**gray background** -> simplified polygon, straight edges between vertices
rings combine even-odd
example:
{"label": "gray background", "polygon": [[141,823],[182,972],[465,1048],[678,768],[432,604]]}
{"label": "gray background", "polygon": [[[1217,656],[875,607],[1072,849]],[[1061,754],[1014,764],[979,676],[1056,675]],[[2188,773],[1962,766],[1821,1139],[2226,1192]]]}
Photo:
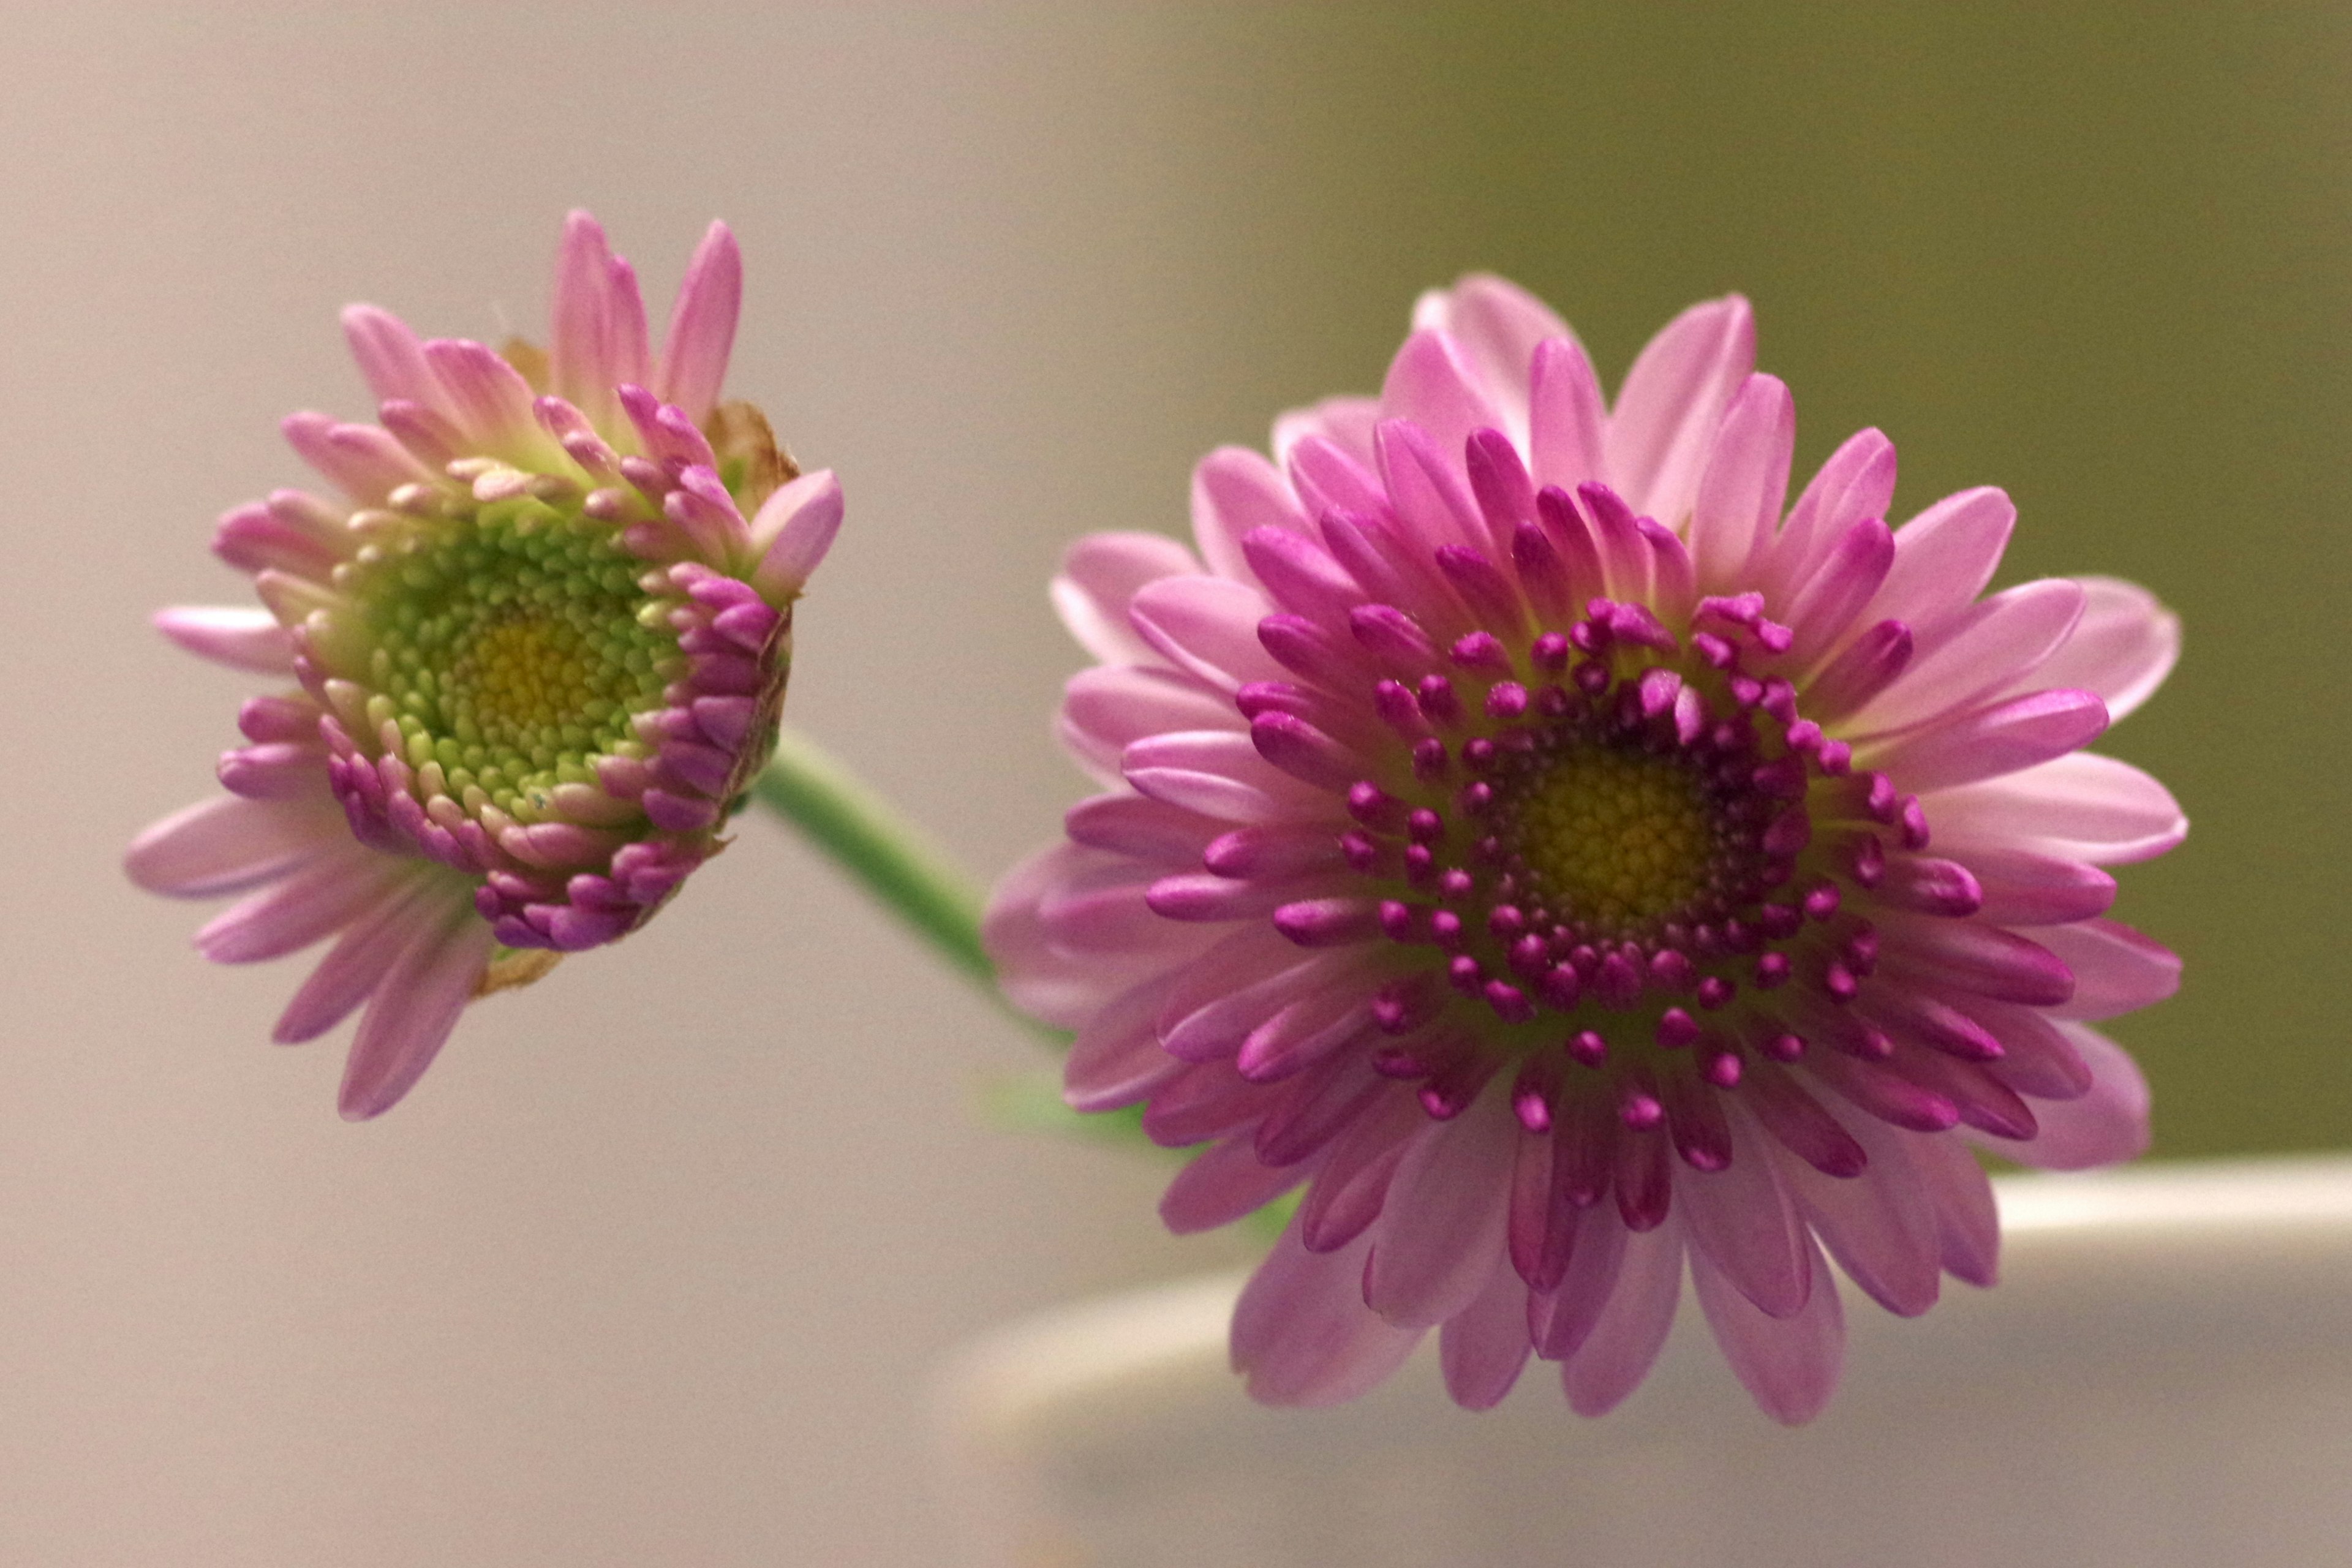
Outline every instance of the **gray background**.
{"label": "gray background", "polygon": [[793,711],[988,875],[1049,834],[1077,783],[1043,738],[1071,651],[1043,607],[1058,549],[1087,528],[1181,526],[1188,465],[1215,441],[1257,442],[1277,407],[1377,382],[1415,290],[1478,266],[1517,276],[1576,321],[1612,384],[1647,333],[1690,300],[1739,287],[1758,301],[1763,362],[1795,389],[1802,465],[1871,422],[1902,447],[1906,511],[1967,483],[2007,484],[2024,513],[2009,577],[2100,569],[2148,582],[2187,615],[2189,653],[2172,688],[2106,744],[2168,778],[2198,823],[2187,849],[2129,876],[2123,912],[2188,954],[2184,996],[2118,1030],[2151,1067],[2164,1152],[2325,1146],[2352,1140],[2352,1089],[2333,992],[2345,946],[2344,518],[2352,424],[2352,17],[2340,7],[1849,7],[177,6],[138,2],[96,10],[9,6],[0,34],[0,426],[10,435],[0,713],[14,823],[0,954],[0,1561],[49,1564],[929,1564],[948,1541],[926,1480],[927,1377],[952,1342],[1040,1303],[1240,1257],[1241,1242],[1160,1237],[1151,1161],[990,1131],[970,1111],[984,1079],[1035,1062],[1034,1046],[764,821],[645,934],[476,1011],[411,1101],[364,1129],[334,1118],[341,1039],[289,1053],[263,1043],[299,964],[213,970],[185,945],[202,911],[134,896],[115,868],[124,838],[206,790],[245,681],[173,654],[143,625],[154,605],[237,596],[203,544],[219,510],[302,476],[274,426],[293,406],[366,413],[333,311],[366,297],[436,333],[537,331],[561,214],[591,205],[664,301],[705,221],[735,225],[751,269],[732,388],[763,405],[803,460],[844,473],[851,520],[803,613]]}

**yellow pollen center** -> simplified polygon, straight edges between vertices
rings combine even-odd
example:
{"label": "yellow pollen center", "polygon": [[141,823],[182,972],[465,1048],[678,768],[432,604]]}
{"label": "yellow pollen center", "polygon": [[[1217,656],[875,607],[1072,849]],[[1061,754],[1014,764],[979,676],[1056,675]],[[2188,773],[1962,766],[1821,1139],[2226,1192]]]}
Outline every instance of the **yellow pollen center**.
{"label": "yellow pollen center", "polygon": [[603,661],[578,628],[563,618],[522,613],[483,626],[457,660],[452,683],[467,691],[478,720],[487,723],[534,728],[574,722],[598,693],[595,679]]}
{"label": "yellow pollen center", "polygon": [[1518,799],[1513,813],[1519,851],[1561,913],[1606,928],[1635,926],[1665,918],[1692,901],[1706,886],[1713,833],[1712,817],[1697,780],[1687,768],[1667,759],[1601,748],[1572,751],[1543,772]]}

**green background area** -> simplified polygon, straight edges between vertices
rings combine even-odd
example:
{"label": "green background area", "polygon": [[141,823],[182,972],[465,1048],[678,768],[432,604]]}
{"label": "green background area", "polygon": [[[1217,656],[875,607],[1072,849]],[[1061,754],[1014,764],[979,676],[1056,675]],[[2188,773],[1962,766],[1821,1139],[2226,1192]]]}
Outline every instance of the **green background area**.
{"label": "green background area", "polygon": [[2099,746],[2154,771],[2174,788],[2194,822],[2189,844],[2161,862],[2125,869],[2117,912],[2185,954],[2189,978],[2179,999],[2112,1026],[2155,1081],[2159,1153],[2305,1148],[2352,1142],[2352,1077],[2330,991],[2345,972],[2347,742],[2341,700],[2352,378],[2352,8],[2328,7],[1528,7],[1212,11],[1187,30],[1188,136],[1241,171],[1216,330],[1254,338],[1255,377],[1218,390],[1219,438],[1261,442],[1264,412],[1341,388],[1370,390],[1414,292],[1476,267],[1503,272],[1542,294],[1576,325],[1612,387],[1647,335],[1691,300],[1738,289],[1759,310],[1760,362],[1795,392],[1802,471],[1861,426],[1885,428],[1903,456],[1897,520],[1958,488],[1997,482],[2016,498],[2022,519],[2000,581],[2095,571],[2147,583],[2186,617],[2186,657],[2164,692]]}

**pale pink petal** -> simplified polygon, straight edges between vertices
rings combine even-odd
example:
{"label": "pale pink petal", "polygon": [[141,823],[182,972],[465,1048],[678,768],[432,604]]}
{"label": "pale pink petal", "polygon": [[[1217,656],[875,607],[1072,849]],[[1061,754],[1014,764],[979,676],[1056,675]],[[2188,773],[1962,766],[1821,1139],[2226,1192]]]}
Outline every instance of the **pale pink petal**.
{"label": "pale pink petal", "polygon": [[1212,573],[1247,583],[1255,580],[1241,542],[1253,529],[1273,528],[1304,535],[1309,526],[1280,470],[1259,453],[1234,446],[1216,448],[1195,467],[1192,479],[1191,515],[1195,541]]}
{"label": "pale pink petal", "polygon": [[1281,415],[1273,426],[1271,448],[1276,463],[1286,469],[1292,468],[1298,446],[1310,438],[1321,441],[1367,472],[1374,465],[1373,431],[1381,416],[1379,400],[1370,397],[1339,396]]}
{"label": "pale pink petal", "polygon": [[1708,1257],[1759,1309],[1780,1318],[1798,1313],[1818,1285],[1809,1270],[1810,1250],[1795,1207],[1780,1181],[1760,1132],[1738,1101],[1727,1097],[1723,1109],[1732,1140],[1731,1163],[1722,1171],[1677,1170],[1674,1194],[1694,1257]]}
{"label": "pale pink petal", "polygon": [[1694,502],[1688,539],[1699,592],[1726,595],[1742,590],[1753,577],[1755,564],[1772,538],[1785,502],[1795,436],[1795,412],[1788,388],[1772,375],[1749,375],[1733,400],[1711,444]]}
{"label": "pale pink petal", "polygon": [[394,894],[409,872],[399,860],[346,840],[302,868],[216,916],[197,932],[194,943],[206,958],[217,963],[248,963],[273,958],[299,950],[343,928],[372,905]]}
{"label": "pale pink petal", "polygon": [[1385,418],[1374,433],[1381,476],[1387,489],[1391,509],[1417,548],[1427,552],[1446,545],[1480,546],[1487,538],[1483,516],[1467,485],[1458,441],[1450,449],[1440,446],[1428,430],[1411,421]]}
{"label": "pale pink petal", "polygon": [[1875,624],[1875,619],[1863,611],[1876,597],[1895,556],[1893,539],[1882,521],[1865,519],[1850,526],[1821,552],[1818,566],[1810,576],[1793,585],[1785,613],[1795,635],[1790,659],[1800,667],[1818,661],[1839,647],[1850,628]]}
{"label": "pale pink petal", "polygon": [[345,1120],[361,1121],[383,1113],[408,1092],[437,1054],[482,977],[494,944],[488,925],[473,912],[469,898],[425,925],[403,950],[374,991],[348,1056],[338,1106]]}
{"label": "pale pink petal", "polygon": [[1166,732],[1226,731],[1245,739],[1245,726],[1230,701],[1171,671],[1132,665],[1103,665],[1082,671],[1068,681],[1057,732],[1080,761],[1103,776],[1118,779],[1124,751],[1132,742]]}
{"label": "pale pink petal", "polygon": [[349,841],[342,813],[325,795],[314,802],[257,801],[228,795],[205,800],[156,822],[138,836],[126,851],[124,864],[131,881],[148,891],[186,898],[203,898],[239,891],[280,876]]}
{"label": "pale pink petal", "polygon": [[1865,612],[1867,620],[1895,619],[1909,625],[1923,652],[1937,641],[1953,618],[1973,603],[1996,569],[2016,521],[2015,508],[2004,491],[1988,487],[1959,492],[1937,502],[1895,531],[1895,558],[1883,584]]}
{"label": "pale pink petal", "polygon": [[1167,973],[1126,990],[1095,1011],[1080,1025],[1065,1065],[1065,1100],[1077,1110],[1098,1111],[1135,1103],[1181,1070],[1184,1064],[1160,1048],[1155,1020],[1177,976]]}
{"label": "pale pink petal", "polygon": [[559,252],[552,296],[549,378],[553,393],[582,410],[599,426],[610,426],[618,411],[613,390],[625,379],[613,349],[612,254],[604,229],[587,211],[576,210],[568,215]]}
{"label": "pale pink petal", "polygon": [[1907,1149],[1937,1213],[1943,1268],[1966,1283],[1990,1288],[1997,1280],[2000,1232],[1998,1211],[1990,1179],[1967,1142],[1943,1135],[1903,1134]]}
{"label": "pale pink petal", "polygon": [[1390,1187],[1364,1283],[1364,1302],[1390,1321],[1411,1329],[1432,1327],[1466,1308],[1481,1289],[1502,1252],[1517,1131],[1504,1094],[1493,1091],[1408,1152]]}
{"label": "pale pink petal", "polygon": [[1679,1221],[1671,1215],[1655,1231],[1628,1236],[1608,1302],[1576,1352],[1561,1364],[1562,1385],[1572,1410],[1587,1417],[1603,1415],[1623,1402],[1647,1375],[1671,1328],[1681,1290],[1685,1244]]}
{"label": "pale pink petal", "polygon": [[[1888,1310],[1908,1317],[1926,1311],[1938,1298],[1941,1274],[1940,1246],[1936,1209],[1907,1151],[1913,1136],[1868,1115],[1848,1110],[1839,1120],[1867,1154],[1868,1164],[1859,1177],[1830,1177],[1793,1156],[1780,1159],[1780,1171],[1811,1226],[1847,1276]],[[1816,1289],[1828,1288],[1826,1276],[1817,1276]]]}
{"label": "pale pink petal", "polygon": [[2078,752],[2011,774],[1937,793],[1926,803],[1929,820],[1939,844],[2018,846],[2101,865],[2137,862],[2158,856],[2183,841],[2188,821],[2168,789],[2142,770],[2114,758]]}
{"label": "pale pink petal", "polygon": [[1231,1358],[1253,1398],[1270,1405],[1316,1406],[1343,1403],[1375,1387],[1402,1363],[1426,1331],[1394,1328],[1361,1304],[1359,1284],[1370,1242],[1366,1236],[1331,1253],[1310,1253],[1299,1240],[1299,1222],[1294,1221],[1244,1288],[1235,1308],[1231,1332]]}
{"label": "pale pink petal", "polygon": [[[1097,956],[1078,957],[1061,951],[1048,937],[1039,912],[1042,901],[1051,893],[1110,860],[1099,852],[1066,843],[1058,843],[1018,864],[996,885],[982,921],[982,941],[997,970],[998,984],[1013,1005],[1056,1027],[1076,1028],[1105,1003],[1146,977],[1132,966],[1107,963]],[[1198,931],[1170,923],[1166,950],[1146,967],[1146,973],[1176,966],[1209,943]]]}
{"label": "pale pink petal", "polygon": [[288,631],[267,608],[180,606],[159,611],[152,623],[172,642],[189,652],[228,668],[262,674],[290,675],[294,668],[293,647]]}
{"label": "pale pink petal", "polygon": [[2103,576],[2087,576],[2078,580],[2086,594],[2086,608],[2073,635],[2036,674],[2041,684],[2080,688],[2096,692],[2106,704],[2112,720],[2119,720],[2140,706],[2165,679],[2180,654],[2180,618],[2137,584]]}
{"label": "pale pink petal", "polygon": [[1173,1235],[1187,1235],[1223,1226],[1251,1213],[1303,1182],[1311,1172],[1305,1164],[1275,1167],[1261,1161],[1250,1133],[1244,1132],[1213,1144],[1192,1157],[1164,1191],[1158,1211],[1163,1223]]}
{"label": "pale pink petal", "polygon": [[1572,1247],[1565,1270],[1550,1297],[1530,1296],[1528,1323],[1538,1354],[1560,1362],[1573,1357],[1590,1335],[1612,1300],[1628,1244],[1633,1236],[1622,1224],[1615,1204],[1604,1201],[1577,1214]]}
{"label": "pale pink petal", "polygon": [[273,1028],[272,1039],[282,1044],[301,1043],[328,1031],[373,994],[396,960],[422,935],[444,922],[466,893],[465,884],[422,862],[408,862],[405,874],[381,900],[360,912],[296,993]]}
{"label": "pale pink petal", "polygon": [[533,467],[551,467],[560,461],[559,453],[536,419],[531,387],[508,362],[483,344],[467,340],[429,340],[422,350],[442,389],[454,421],[478,451]]}
{"label": "pale pink petal", "polygon": [[1476,429],[1503,427],[1506,415],[1487,395],[1464,350],[1448,333],[1420,330],[1410,336],[1391,364],[1380,401],[1384,418],[1410,420],[1425,431],[1436,450],[1458,462],[1468,437]]}
{"label": "pale pink petal", "polygon": [[760,557],[749,581],[772,604],[797,597],[831,548],[843,521],[845,502],[839,482],[831,469],[819,469],[793,479],[769,496],[749,524],[750,546]]}
{"label": "pale pink petal", "polygon": [[1886,741],[1856,747],[1855,764],[1885,770],[1904,789],[1927,794],[2025,770],[2075,751],[2095,740],[2107,725],[2106,710],[2095,695],[2086,691],[2044,690],[1926,726]]}
{"label": "pale pink petal", "polygon": [[1843,1363],[1844,1324],[1837,1291],[1815,1247],[1807,1243],[1806,1253],[1819,1267],[1819,1284],[1798,1314],[1785,1319],[1768,1315],[1742,1296],[1704,1253],[1693,1252],[1692,1271],[1696,1296],[1717,1342],[1738,1377],[1766,1414],[1786,1426],[1802,1425],[1820,1414],[1835,1390]]}
{"label": "pale pink petal", "polygon": [[2042,689],[2069,686],[2048,668],[2052,654],[2074,636],[2086,599],[2081,585],[2068,579],[2044,579],[2004,591],[1980,602],[1957,618],[1952,629],[1939,644],[1911,660],[1889,688],[1851,717],[1842,728],[1847,734],[1870,734],[1901,730],[1946,713],[1964,711],[1998,692],[2031,685]]}
{"label": "pale pink petal", "polygon": [[1572,493],[1580,485],[1601,479],[1607,413],[1598,380],[1582,345],[1572,337],[1560,337],[1540,342],[1535,353],[1530,387],[1528,447],[1530,476],[1538,486],[1555,486]]}
{"label": "pale pink petal", "polygon": [[381,505],[394,489],[409,483],[433,483],[437,477],[388,433],[375,426],[343,425],[316,413],[298,413],[280,422],[282,433],[298,456],[351,498],[366,505]]}
{"label": "pale pink petal", "polygon": [[1258,590],[1242,583],[1210,576],[1173,576],[1149,583],[1136,592],[1129,607],[1130,626],[1159,657],[1227,692],[1251,681],[1286,679],[1286,672],[1265,649],[1258,637],[1259,623],[1272,609]]}
{"label": "pale pink petal", "polygon": [[2024,1142],[2002,1141],[1997,1147],[2002,1155],[2031,1166],[2057,1170],[2081,1170],[2133,1159],[2145,1152],[2149,1142],[2149,1091],[2144,1077],[2132,1058],[2110,1038],[2084,1024],[2063,1023],[2057,1025],[2090,1068],[2093,1082],[2088,1092],[2072,1100],[2036,1103],[2038,1132]]}
{"label": "pale pink petal", "polygon": [[348,345],[377,403],[404,399],[446,414],[437,380],[425,361],[419,341],[405,324],[390,313],[369,304],[355,304],[345,308],[341,318]]}
{"label": "pale pink petal", "polygon": [[2179,989],[2182,962],[2175,952],[2129,927],[2109,920],[2096,919],[2032,929],[2021,933],[2053,951],[2074,973],[2076,983],[2072,998],[2053,1010],[2056,1016],[2091,1021],[2113,1017],[2171,997]]}
{"label": "pale pink petal", "polygon": [[1137,532],[1109,532],[1087,535],[1071,546],[1051,587],[1052,601],[1066,627],[1085,650],[1105,664],[1140,664],[1153,662],[1157,657],[1133,629],[1128,614],[1135,595],[1147,584],[1165,577],[1200,574],[1202,565],[1188,548],[1166,536]]}
{"label": "pale pink petal", "polygon": [[1450,1396],[1465,1409],[1484,1410],[1499,1404],[1516,1382],[1532,1352],[1528,1325],[1528,1288],[1506,1259],[1499,1259],[1490,1272],[1486,1285],[1464,1310],[1445,1321],[1441,1331],[1441,1368]]}
{"label": "pale pink petal", "polygon": [[664,402],[676,405],[698,426],[718,403],[736,334],[742,287],[741,259],[736,241],[725,224],[714,221],[693,257],[675,306],[652,389]]}
{"label": "pale pink petal", "polygon": [[1870,427],[1847,439],[1825,462],[1793,506],[1759,570],[1759,584],[1776,611],[1783,610],[1791,594],[1819,570],[1822,552],[1856,523],[1874,519],[1884,521],[1895,487],[1897,466],[1895,448],[1881,431]]}
{"label": "pale pink petal", "polygon": [[1425,291],[1416,302],[1412,323],[1416,330],[1435,330],[1452,335],[1464,352],[1478,385],[1505,420],[1500,427],[1524,448],[1528,437],[1528,393],[1531,363],[1538,344],[1547,340],[1575,341],[1571,330],[1549,307],[1519,287],[1491,274],[1470,274],[1459,279],[1452,289]]}
{"label": "pale pink petal", "polygon": [[1730,399],[1754,368],[1754,325],[1748,300],[1734,296],[1694,307],[1674,320],[1646,345],[1628,374],[1606,431],[1604,478],[1636,511],[1676,527],[1687,516],[1710,445]]}

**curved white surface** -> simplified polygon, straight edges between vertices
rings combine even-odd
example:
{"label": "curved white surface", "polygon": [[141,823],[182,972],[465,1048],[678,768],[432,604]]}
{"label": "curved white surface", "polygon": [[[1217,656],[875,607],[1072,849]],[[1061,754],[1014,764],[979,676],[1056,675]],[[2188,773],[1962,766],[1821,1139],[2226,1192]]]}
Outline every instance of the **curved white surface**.
{"label": "curved white surface", "polygon": [[1240,1275],[1173,1285],[1071,1308],[1008,1328],[968,1351],[950,1379],[945,1415],[956,1499],[978,1562],[992,1568],[1498,1568],[1711,1563],[1731,1568],[2058,1564],[2070,1568],[2263,1568],[2352,1563],[2352,1159],[2328,1157],[2002,1179],[2004,1283],[1989,1292],[1955,1284],[1924,1319],[1895,1320],[1845,1286],[1851,1342],[1844,1384],[1828,1414],[1808,1428],[1783,1431],[1750,1407],[1687,1300],[1657,1372],[1621,1411],[1597,1423],[1570,1414],[1549,1366],[1535,1363],[1502,1408],[1471,1415],[1445,1401],[1430,1346],[1387,1388],[1339,1411],[1274,1411],[1251,1405],[1225,1366],[1224,1327]]}

